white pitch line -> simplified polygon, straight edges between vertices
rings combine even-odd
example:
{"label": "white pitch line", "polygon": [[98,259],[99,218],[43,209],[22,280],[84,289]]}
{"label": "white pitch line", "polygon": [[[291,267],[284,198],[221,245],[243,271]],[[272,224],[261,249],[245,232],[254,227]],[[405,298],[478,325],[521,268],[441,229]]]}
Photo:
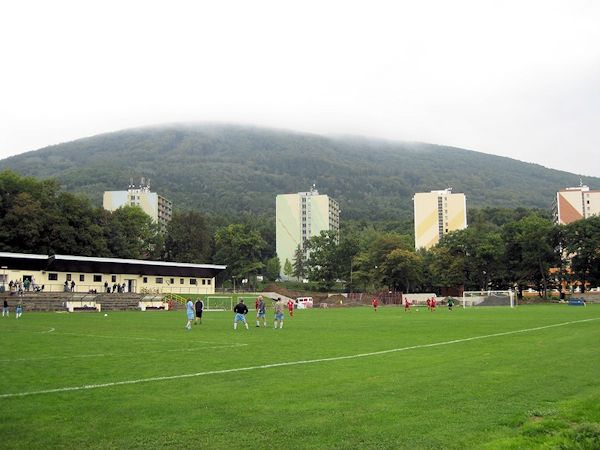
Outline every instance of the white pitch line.
{"label": "white pitch line", "polygon": [[231,373],[273,368],[300,365],[312,364],[361,358],[381,355],[423,348],[428,348],[453,344],[477,340],[523,333],[564,326],[574,324],[599,320],[600,318],[590,318],[574,321],[564,322],[556,324],[524,329],[477,336],[427,344],[421,344],[407,347],[350,355],[308,360],[302,360],[238,368],[236,368],[167,376],[155,377],[98,384],[93,384],[34,391],[15,393],[0,394],[0,399],[18,397],[85,390],[153,382],[197,377],[210,375]]}
{"label": "white pitch line", "polygon": [[[57,333],[55,328],[50,328],[49,330],[43,331],[36,331],[24,329],[18,329],[8,330],[6,331],[46,334],[53,333],[55,337],[59,335],[74,336],[98,338],[113,339],[136,340],[146,340],[163,343],[170,342],[163,338],[159,339],[155,338],[143,337],[111,335],[100,335],[81,333],[66,332],[58,331]],[[219,342],[198,340],[193,342],[197,344],[221,345]],[[10,360],[6,359],[0,359],[0,362],[17,361],[24,361],[29,359]],[[249,344],[233,344],[230,346],[244,346]],[[35,358],[30,360],[41,359],[42,358]],[[209,347],[212,348],[221,348],[219,347]],[[226,348],[229,346],[225,346],[222,348]]]}
{"label": "white pitch line", "polygon": [[[161,339],[146,337],[127,336],[113,335],[101,335],[82,333],[78,333],[58,331],[54,328],[50,328],[49,330],[43,331],[38,331],[23,329],[19,329],[5,330],[12,332],[17,332],[46,334],[51,333],[55,336],[63,335],[68,336],[74,336],[96,338],[112,339],[133,340],[152,341],[154,342],[167,343],[170,341],[162,337]],[[213,345],[219,345],[219,342],[207,341],[193,341],[197,343]]]}
{"label": "white pitch line", "polygon": [[204,347],[185,349],[157,350],[149,351],[141,351],[133,353],[105,353],[77,355],[61,356],[32,357],[30,358],[6,359],[0,359],[0,362],[20,362],[29,361],[52,360],[62,360],[82,358],[109,357],[125,357],[133,355],[160,353],[183,352],[191,352],[202,351],[212,349],[233,348],[245,346],[249,344],[241,343],[225,345]]}
{"label": "white pitch line", "polygon": [[159,339],[146,337],[124,336],[114,335],[116,336],[106,335],[100,335],[81,333],[66,332],[58,331],[57,333],[55,327],[45,331],[38,331],[27,329],[19,329],[5,330],[12,332],[35,333],[43,334],[46,333],[52,333],[55,335],[64,335],[86,337],[100,338],[113,339],[120,339],[141,340],[159,342],[165,342],[165,339]]}
{"label": "white pitch line", "polygon": [[160,339],[144,337],[124,336],[114,335],[116,336],[104,335],[100,335],[80,333],[64,332],[56,332],[55,335],[65,335],[85,337],[101,338],[110,339],[125,339],[136,340],[165,342],[165,339]]}

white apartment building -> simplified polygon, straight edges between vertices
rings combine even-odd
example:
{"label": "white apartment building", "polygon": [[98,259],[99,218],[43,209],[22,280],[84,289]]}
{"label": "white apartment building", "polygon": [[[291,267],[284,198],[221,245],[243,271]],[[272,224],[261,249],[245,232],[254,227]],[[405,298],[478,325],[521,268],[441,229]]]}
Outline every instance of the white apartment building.
{"label": "white apartment building", "polygon": [[276,251],[281,264],[281,276],[283,276],[283,269],[287,259],[293,264],[298,246],[306,253],[305,242],[313,236],[319,235],[321,231],[332,230],[339,234],[339,219],[340,211],[338,203],[328,196],[319,194],[314,185],[309,192],[301,192],[293,194],[284,194],[276,196]]}
{"label": "white apartment building", "polygon": [[438,243],[445,234],[452,231],[464,229],[467,227],[466,204],[466,196],[462,193],[452,193],[450,189],[434,191],[427,193],[416,193],[413,198],[414,204],[415,249],[423,248],[428,249]]}
{"label": "white apartment building", "polygon": [[156,193],[150,191],[150,184],[145,182],[143,177],[139,186],[135,186],[131,180],[127,191],[105,191],[103,197],[103,208],[109,211],[114,211],[123,206],[138,206],[156,222],[158,222],[164,229],[172,217],[172,202]]}

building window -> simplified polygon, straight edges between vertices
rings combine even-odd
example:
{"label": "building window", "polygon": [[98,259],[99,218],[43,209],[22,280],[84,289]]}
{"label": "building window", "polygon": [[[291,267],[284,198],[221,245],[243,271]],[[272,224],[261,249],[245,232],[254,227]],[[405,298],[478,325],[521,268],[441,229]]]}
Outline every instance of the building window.
{"label": "building window", "polygon": [[206,285],[206,280],[204,279],[202,279],[202,285]]}
{"label": "building window", "polygon": [[102,275],[93,275],[93,281],[96,282],[101,282],[102,280]]}
{"label": "building window", "polygon": [[48,280],[51,281],[57,281],[58,279],[58,274],[56,273],[49,273],[48,276]]}
{"label": "building window", "polygon": [[184,284],[184,280],[185,282],[184,278],[180,278],[179,282],[181,283],[179,284]]}
{"label": "building window", "polygon": [[143,277],[143,282],[145,285],[148,281],[148,278],[147,277]]}
{"label": "building window", "polygon": [[155,278],[155,283],[158,284],[163,284],[163,278],[161,277],[157,277],[159,278]]}
{"label": "building window", "polygon": [[111,280],[113,283],[117,281],[117,277],[116,275],[112,275],[111,278]]}
{"label": "building window", "polygon": [[84,274],[80,274],[79,276],[79,280],[80,282],[84,282],[85,280],[85,276]]}
{"label": "building window", "polygon": [[72,281],[72,274],[67,274],[66,276],[66,280],[68,281]]}
{"label": "building window", "polygon": [[170,278],[169,284],[170,283],[172,285],[175,283],[174,278]]}
{"label": "building window", "polygon": [[211,279],[208,279],[207,281],[207,285],[211,285]]}
{"label": "building window", "polygon": [[190,278],[190,285],[197,285],[197,280],[193,278]]}

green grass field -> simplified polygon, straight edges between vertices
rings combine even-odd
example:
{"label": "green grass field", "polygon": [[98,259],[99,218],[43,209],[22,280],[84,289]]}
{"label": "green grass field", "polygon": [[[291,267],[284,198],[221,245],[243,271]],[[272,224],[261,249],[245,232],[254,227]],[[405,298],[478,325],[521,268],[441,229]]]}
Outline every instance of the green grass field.
{"label": "green grass field", "polygon": [[208,312],[203,324],[185,332],[185,312],[79,313],[26,313],[18,320],[13,316],[0,319],[0,448],[334,448],[339,449],[414,448],[515,448],[600,448],[600,306],[542,305],[515,308],[491,308],[404,312],[401,308],[383,307],[376,313],[368,307],[296,311],[294,319],[286,317],[283,330],[272,330],[272,310],[268,313],[270,328],[255,328],[253,312],[249,314],[251,330],[232,330],[232,312]]}

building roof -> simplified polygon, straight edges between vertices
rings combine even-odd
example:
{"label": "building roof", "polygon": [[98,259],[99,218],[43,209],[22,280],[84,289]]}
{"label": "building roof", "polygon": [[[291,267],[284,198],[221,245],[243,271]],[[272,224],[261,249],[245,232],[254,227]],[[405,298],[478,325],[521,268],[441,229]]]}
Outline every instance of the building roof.
{"label": "building roof", "polygon": [[0,267],[6,267],[9,269],[14,269],[45,270],[47,263],[48,257],[47,255],[18,253],[0,252]]}
{"label": "building roof", "polygon": [[77,272],[92,273],[150,275],[177,276],[208,278],[213,278],[220,272],[226,269],[226,265],[198,264],[127,259],[91,257],[66,255],[42,255],[0,252],[0,265],[12,269],[20,269],[41,270],[63,272]]}

